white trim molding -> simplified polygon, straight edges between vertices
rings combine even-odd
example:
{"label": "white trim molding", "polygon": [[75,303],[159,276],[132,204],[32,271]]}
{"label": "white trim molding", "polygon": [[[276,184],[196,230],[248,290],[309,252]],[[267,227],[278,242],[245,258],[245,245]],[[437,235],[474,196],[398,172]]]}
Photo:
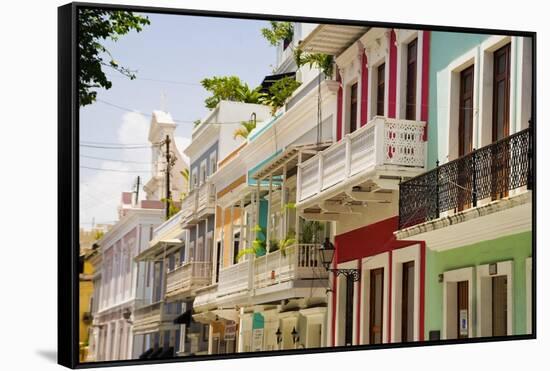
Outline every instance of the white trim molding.
{"label": "white trim molding", "polygon": [[[346,290],[346,276],[342,275],[338,275],[336,283],[337,290],[336,307],[336,322],[334,331],[336,335],[335,340],[336,345],[345,345],[345,312]],[[357,323],[357,310],[359,282],[354,282],[353,303],[353,322],[352,341],[352,345],[356,345],[357,331],[358,324]],[[354,260],[347,262],[338,264],[336,269],[358,269],[358,260]]]}
{"label": "white trim molding", "polygon": [[507,280],[507,335],[511,335],[514,333],[513,324],[513,308],[514,304],[513,297],[513,260],[496,262],[497,274],[490,275],[489,268],[490,264],[481,265],[477,266],[477,273],[478,287],[476,295],[477,309],[477,336],[480,337],[492,336],[492,294],[491,277],[506,276]]}
{"label": "white trim molding", "polygon": [[389,281],[389,252],[385,252],[374,256],[363,258],[362,262],[361,277],[361,285],[362,289],[360,306],[362,322],[360,328],[360,336],[361,344],[369,344],[369,320],[368,322],[370,305],[370,270],[380,268],[384,269],[383,305],[383,320],[382,343],[388,343],[388,332],[386,327],[388,322],[388,307],[389,291],[388,287]]}
{"label": "white trim molding", "polygon": [[462,268],[443,272],[443,311],[442,334],[442,339],[454,339],[458,337],[457,330],[456,332],[457,325],[454,319],[457,317],[456,308],[457,302],[456,288],[457,282],[468,281],[468,337],[471,338],[475,335],[473,334],[474,322],[473,318],[474,310],[473,304],[474,290],[474,267],[466,267]]}
{"label": "white trim molding", "polygon": [[403,264],[409,262],[414,262],[414,307],[413,314],[414,332],[413,341],[419,341],[420,328],[419,327],[420,299],[420,268],[421,264],[420,253],[420,243],[415,245],[395,250],[392,253],[392,280],[391,295],[392,299],[391,318],[391,342],[402,342],[401,334],[402,282],[402,272]]}

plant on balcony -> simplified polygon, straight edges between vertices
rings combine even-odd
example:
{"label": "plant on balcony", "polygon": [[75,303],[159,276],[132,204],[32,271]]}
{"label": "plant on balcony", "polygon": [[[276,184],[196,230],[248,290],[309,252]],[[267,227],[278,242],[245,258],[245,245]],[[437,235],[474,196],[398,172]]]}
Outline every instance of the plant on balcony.
{"label": "plant on balcony", "polygon": [[284,22],[270,21],[270,28],[265,27],[261,29],[262,36],[273,46],[277,46],[281,42],[283,42],[283,50],[289,45],[293,38],[294,32],[293,24],[290,22]]}
{"label": "plant on balcony", "polygon": [[266,233],[265,229],[258,225],[257,225],[251,230],[256,233],[256,238],[252,241],[252,245],[251,247],[240,250],[237,256],[237,260],[240,260],[243,256],[248,255],[261,256],[265,254],[266,250],[266,241],[265,239]]}
{"label": "plant on balcony", "polygon": [[236,129],[233,133],[233,139],[240,137],[246,140],[247,138],[250,134],[256,127],[256,122],[254,121],[242,121],[240,127]]}
{"label": "plant on balcony", "polygon": [[296,244],[296,234],[294,230],[289,230],[289,231],[284,239],[280,240],[280,247],[281,253],[283,257],[286,257],[286,249],[291,246],[295,244]]}
{"label": "plant on balcony", "polygon": [[213,109],[218,105],[220,101],[224,100],[247,103],[259,103],[264,94],[259,91],[259,88],[252,89],[245,83],[241,81],[239,77],[235,76],[215,76],[210,78],[205,78],[200,82],[204,89],[211,93],[211,96],[205,99],[205,104],[206,108]]}
{"label": "plant on balcony", "polygon": [[302,83],[297,81],[292,77],[288,76],[278,80],[269,87],[267,94],[260,98],[260,103],[267,105],[271,107],[271,113],[274,115],[278,109],[284,105],[288,99],[293,93]]}
{"label": "plant on balcony", "polygon": [[317,67],[326,77],[331,77],[333,72],[333,56],[321,53],[312,53],[306,52],[299,48],[295,48],[294,51],[294,58],[297,66],[300,67],[307,64],[311,68]]}
{"label": "plant on balcony", "polygon": [[166,220],[167,220],[174,216],[176,214],[181,210],[181,208],[178,203],[177,203],[172,199],[163,198],[162,197],[161,202],[169,204],[168,205],[169,210],[167,218],[166,216]]}
{"label": "plant on balcony", "polygon": [[296,204],[291,202],[284,204],[281,209],[281,212],[283,212],[287,210],[291,210],[296,209]]}
{"label": "plant on balcony", "polygon": [[307,244],[320,243],[321,239],[321,233],[324,229],[324,224],[318,221],[308,221],[306,220],[302,222],[302,230],[300,243]]}
{"label": "plant on balcony", "polygon": [[193,121],[193,127],[195,128],[201,124],[201,120],[200,119],[196,119],[198,120]]}
{"label": "plant on balcony", "polygon": [[280,246],[279,245],[279,241],[274,239],[272,239],[271,241],[270,239],[269,250],[270,253],[279,250]]}

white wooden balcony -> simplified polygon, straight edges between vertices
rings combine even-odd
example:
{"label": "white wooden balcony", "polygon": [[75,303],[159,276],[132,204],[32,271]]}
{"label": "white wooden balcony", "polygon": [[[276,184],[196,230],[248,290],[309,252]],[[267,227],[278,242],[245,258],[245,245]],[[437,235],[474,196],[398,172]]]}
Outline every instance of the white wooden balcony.
{"label": "white wooden balcony", "polygon": [[191,261],[183,264],[170,271],[167,273],[166,296],[167,300],[183,299],[194,296],[195,290],[210,284],[211,278],[212,262],[201,262]]}
{"label": "white wooden balcony", "polygon": [[174,310],[171,312],[167,311],[170,309],[175,309],[174,306],[166,306],[163,300],[139,307],[134,311],[133,332],[139,334],[157,330],[164,323],[171,323],[177,317],[178,313]]}
{"label": "white wooden balcony", "polygon": [[370,178],[375,183],[382,187],[387,187],[387,179],[392,179],[396,189],[401,178],[408,178],[419,174],[425,169],[426,155],[426,143],[424,139],[425,122],[376,117],[370,122],[313,157],[298,165],[297,194],[297,201],[298,205],[314,198],[322,198],[326,191],[336,189],[340,186],[353,187],[355,181],[363,181]]}
{"label": "white wooden balcony", "polygon": [[215,194],[214,185],[209,181],[205,181],[198,189],[196,212],[199,214],[208,213],[208,212],[213,213],[214,207],[215,198]]}
{"label": "white wooden balcony", "polygon": [[183,200],[182,202],[181,213],[181,220],[185,223],[191,220],[196,210],[197,202],[197,194],[196,190],[192,190]]}
{"label": "white wooden balcony", "polygon": [[246,292],[251,289],[250,281],[250,277],[252,266],[252,260],[247,260],[221,269],[219,273],[219,279],[217,293],[218,297],[230,296],[236,294]]}
{"label": "white wooden balcony", "polygon": [[319,254],[319,249],[320,245],[314,244],[296,244],[288,247],[283,250],[278,250],[260,257],[257,257],[254,261],[254,288],[257,289],[278,284],[292,280],[305,279],[312,279],[316,278],[320,279],[327,278],[328,274],[322,264]]}

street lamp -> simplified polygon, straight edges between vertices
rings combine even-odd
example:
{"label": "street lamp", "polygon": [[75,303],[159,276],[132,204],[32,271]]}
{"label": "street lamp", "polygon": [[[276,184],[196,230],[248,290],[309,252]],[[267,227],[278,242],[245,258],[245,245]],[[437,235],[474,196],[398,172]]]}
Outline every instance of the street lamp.
{"label": "street lamp", "polygon": [[352,277],[354,282],[358,281],[360,277],[360,273],[358,269],[340,269],[330,268],[334,257],[335,249],[333,244],[327,236],[324,241],[319,250],[321,258],[322,263],[325,268],[328,272],[334,272],[337,276],[342,274],[346,277]]}
{"label": "street lamp", "polygon": [[293,329],[291,333],[293,341],[294,345],[295,344],[299,341],[299,337],[298,332],[297,332],[295,327],[293,327]]}
{"label": "street lamp", "polygon": [[281,328],[277,328],[277,330],[275,334],[276,336],[277,345],[280,347],[280,343],[282,342],[282,333],[280,329]]}
{"label": "street lamp", "polygon": [[125,308],[125,309],[122,314],[124,319],[125,319],[127,323],[132,324],[133,324],[133,321],[130,320],[132,314],[129,308]]}

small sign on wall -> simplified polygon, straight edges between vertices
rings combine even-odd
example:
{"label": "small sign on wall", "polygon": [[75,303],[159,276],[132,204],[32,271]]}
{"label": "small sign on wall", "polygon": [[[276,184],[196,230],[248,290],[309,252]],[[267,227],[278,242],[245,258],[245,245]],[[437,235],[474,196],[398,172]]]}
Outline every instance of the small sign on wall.
{"label": "small sign on wall", "polygon": [[459,312],[459,335],[462,336],[468,336],[468,310],[466,309],[461,309]]}
{"label": "small sign on wall", "polygon": [[258,329],[253,329],[252,338],[252,351],[261,351],[262,349],[263,343],[264,331],[263,327]]}

